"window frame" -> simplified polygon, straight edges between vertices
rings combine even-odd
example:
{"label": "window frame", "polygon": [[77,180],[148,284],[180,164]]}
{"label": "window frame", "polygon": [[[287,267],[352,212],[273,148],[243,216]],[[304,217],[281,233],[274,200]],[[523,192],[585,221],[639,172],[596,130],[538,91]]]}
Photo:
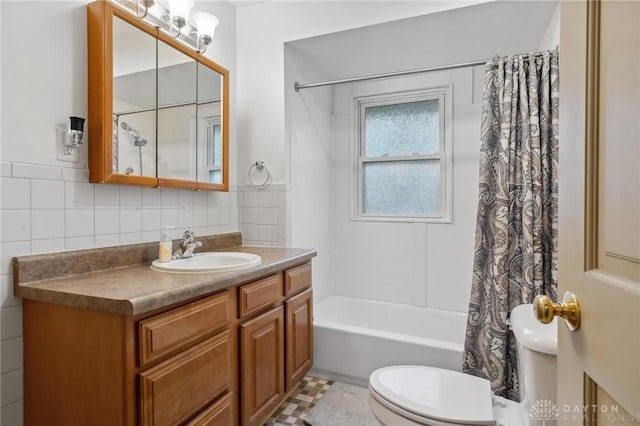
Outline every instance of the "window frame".
{"label": "window frame", "polygon": [[211,172],[220,171],[218,172],[222,173],[222,159],[220,159],[220,166],[215,166],[215,141],[213,129],[217,126],[220,128],[220,132],[222,132],[222,123],[221,116],[210,116],[205,118],[206,124],[205,129],[207,137],[207,160],[206,167],[208,176],[206,177],[210,178]]}
{"label": "window frame", "polygon": [[[352,128],[354,132],[353,143],[353,153],[354,157],[353,178],[352,215],[351,219],[355,221],[414,222],[437,223],[451,223],[453,194],[452,161],[452,110],[451,85],[400,92],[367,94],[353,97]],[[363,171],[365,163],[374,163],[408,161],[426,161],[439,161],[440,167],[440,208],[436,213],[429,215],[400,215],[373,213],[363,213]],[[373,157],[366,157],[365,152],[366,129],[365,114],[365,108],[372,107],[438,99],[439,111],[439,152],[431,154],[392,155]]]}

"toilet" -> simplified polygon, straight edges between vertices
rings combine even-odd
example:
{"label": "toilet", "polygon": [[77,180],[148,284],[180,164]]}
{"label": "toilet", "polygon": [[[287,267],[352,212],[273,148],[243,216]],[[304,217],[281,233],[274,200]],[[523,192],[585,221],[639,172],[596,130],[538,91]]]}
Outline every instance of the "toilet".
{"label": "toilet", "polygon": [[[490,384],[488,380],[455,371],[432,367],[406,365],[383,367],[373,372],[369,379],[369,405],[374,415],[383,425],[396,426],[424,425],[437,426],[479,425],[514,426],[529,426],[534,424],[529,415],[529,407],[539,401],[555,403],[556,397],[557,322],[555,318],[551,324],[544,325],[535,319],[532,304],[524,304],[513,309],[510,320],[517,343],[521,403],[492,395]],[[544,419],[546,426],[556,425],[555,419]]]}

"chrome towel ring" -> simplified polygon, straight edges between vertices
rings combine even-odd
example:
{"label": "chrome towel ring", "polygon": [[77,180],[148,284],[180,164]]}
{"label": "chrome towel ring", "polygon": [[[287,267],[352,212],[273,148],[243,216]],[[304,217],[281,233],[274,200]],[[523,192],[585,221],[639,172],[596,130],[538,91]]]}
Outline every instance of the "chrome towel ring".
{"label": "chrome towel ring", "polygon": [[[258,189],[262,189],[268,186],[271,182],[272,177],[270,172],[268,168],[264,165],[264,161],[257,161],[251,165],[248,172],[248,179],[251,185]],[[266,171],[266,179],[261,183],[256,183],[254,180],[254,175],[258,172],[264,171],[262,170]]]}

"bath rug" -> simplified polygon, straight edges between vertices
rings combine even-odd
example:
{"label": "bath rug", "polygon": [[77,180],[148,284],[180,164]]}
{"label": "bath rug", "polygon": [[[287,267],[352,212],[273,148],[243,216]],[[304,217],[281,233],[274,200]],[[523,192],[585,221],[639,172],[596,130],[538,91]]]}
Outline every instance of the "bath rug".
{"label": "bath rug", "polygon": [[379,426],[380,424],[375,418],[368,405],[368,389],[364,387],[356,386],[335,381],[325,395],[316,404],[305,417],[305,423],[310,426]]}

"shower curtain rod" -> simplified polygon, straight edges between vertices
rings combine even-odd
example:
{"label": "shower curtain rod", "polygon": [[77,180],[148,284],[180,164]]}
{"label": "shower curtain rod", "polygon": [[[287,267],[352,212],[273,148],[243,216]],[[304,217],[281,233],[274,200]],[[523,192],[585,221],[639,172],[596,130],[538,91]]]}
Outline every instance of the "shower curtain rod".
{"label": "shower curtain rod", "polygon": [[[497,55],[494,58],[454,64],[430,67],[426,68],[394,72],[357,77],[321,82],[302,84],[298,82],[294,82],[294,88],[297,93],[302,89],[312,88],[361,81],[390,77],[401,76],[433,71],[439,71],[457,68],[463,68],[483,65],[490,61],[501,58]],[[545,52],[535,52],[537,53],[522,55],[517,55],[526,58],[530,56],[536,56]]]}

